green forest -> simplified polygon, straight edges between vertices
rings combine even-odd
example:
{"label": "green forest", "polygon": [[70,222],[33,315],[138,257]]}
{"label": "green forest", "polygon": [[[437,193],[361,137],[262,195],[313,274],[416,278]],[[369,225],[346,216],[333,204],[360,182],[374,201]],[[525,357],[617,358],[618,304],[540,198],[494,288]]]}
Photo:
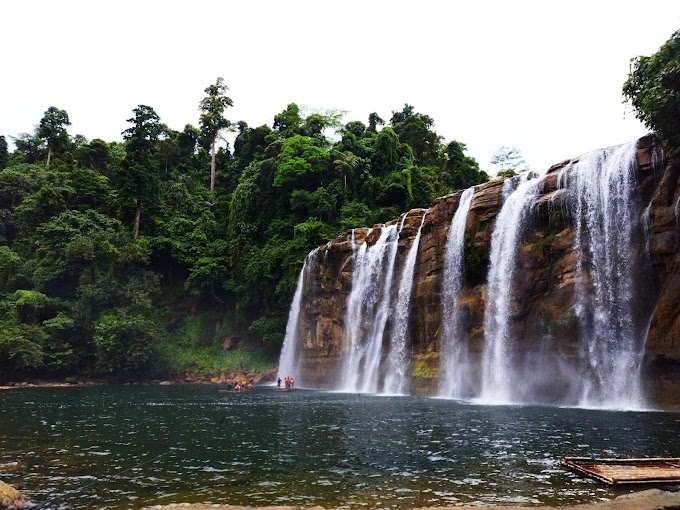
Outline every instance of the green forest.
{"label": "green forest", "polygon": [[[7,137],[0,137],[0,311],[0,380],[31,377],[48,378],[101,377],[128,379],[194,371],[213,371],[230,364],[264,369],[276,363],[299,270],[308,252],[350,228],[390,221],[412,207],[428,207],[433,198],[489,179],[459,141],[444,142],[434,129],[434,120],[407,104],[386,122],[373,112],[366,121],[342,122],[343,112],[329,111],[304,114],[294,102],[273,117],[271,125],[251,127],[244,121],[230,122],[227,109],[233,104],[222,78],[207,87],[197,110],[197,125],[187,124],[180,132],[166,125],[150,105],[134,107],[120,143],[69,134],[69,113],[51,105],[32,132],[12,137],[15,149],[9,154]],[[238,347],[227,355],[220,347]]]}
{"label": "green forest", "polygon": [[[288,307],[306,253],[348,229],[393,220],[409,208],[426,207],[436,197],[486,181],[489,177],[466,152],[463,142],[447,142],[434,129],[434,119],[407,104],[386,122],[375,112],[362,121],[343,122],[343,112],[327,111],[304,114],[294,102],[273,117],[271,125],[254,126],[229,120],[228,108],[234,105],[222,78],[215,80],[197,106],[197,125],[188,124],[179,132],[166,125],[150,105],[133,108],[121,141],[90,140],[68,131],[71,122],[66,111],[50,105],[32,132],[12,136],[13,151],[4,135],[0,138],[0,379],[100,377],[130,379],[196,372],[211,373],[227,367],[266,369],[275,365],[285,330]],[[680,30],[653,55],[633,57],[622,96],[672,157],[680,153]],[[509,176],[522,169],[519,153],[505,146],[493,160]]]}

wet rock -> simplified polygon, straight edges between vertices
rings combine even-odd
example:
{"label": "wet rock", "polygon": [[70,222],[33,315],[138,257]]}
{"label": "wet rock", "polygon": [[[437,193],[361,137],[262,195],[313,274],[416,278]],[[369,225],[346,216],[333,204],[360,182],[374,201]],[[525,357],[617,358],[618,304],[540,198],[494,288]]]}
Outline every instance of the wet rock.
{"label": "wet rock", "polygon": [[4,482],[0,481],[0,509],[6,509],[10,510],[26,508],[31,505],[31,502],[23,496],[20,492],[10,485],[9,485]]}
{"label": "wet rock", "polygon": [[[577,283],[591,279],[588,266],[577,268],[579,260],[574,249],[575,222],[568,214],[569,191],[559,187],[558,174],[578,160],[562,161],[550,169],[518,250],[516,292],[511,305],[511,330],[517,339],[512,348],[521,355],[535,349],[535,336],[549,332],[549,345],[565,357],[576,356],[574,339],[579,336],[573,308]],[[640,187],[640,223],[648,216],[649,243],[639,238],[634,258],[652,257],[654,271],[645,287],[639,289],[639,300],[655,304],[647,334],[646,363],[667,362],[680,364],[680,222],[677,214],[680,197],[680,163],[670,160],[664,168],[656,168],[651,145],[642,144],[637,156],[645,181]],[[320,248],[311,297],[303,301],[301,314],[299,352],[302,379],[321,388],[339,378],[338,361],[346,353],[347,303],[354,270],[351,254],[351,230]],[[446,240],[451,221],[459,205],[461,191],[432,200],[423,224],[415,267],[409,321],[408,344],[415,357],[438,351],[442,318],[441,300]],[[459,299],[467,327],[472,357],[480,357],[483,349],[486,276],[495,222],[504,200],[502,189],[505,179],[495,179],[476,187],[466,221],[464,285]],[[656,403],[680,401],[680,383],[660,368],[648,371],[648,386]],[[407,215],[398,246],[394,275],[399,275],[422,218],[423,210],[411,210]],[[375,244],[383,226],[377,225],[370,230],[366,227],[354,229],[355,243]],[[433,377],[413,384],[415,390],[430,394],[436,387]],[[396,294],[398,285],[393,285],[392,292]]]}

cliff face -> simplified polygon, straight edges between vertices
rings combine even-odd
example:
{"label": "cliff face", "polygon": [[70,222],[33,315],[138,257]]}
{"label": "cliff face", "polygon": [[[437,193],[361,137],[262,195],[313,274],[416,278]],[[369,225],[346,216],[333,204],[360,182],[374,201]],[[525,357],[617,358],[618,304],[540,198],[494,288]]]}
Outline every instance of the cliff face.
{"label": "cliff face", "polygon": [[[579,279],[586,281],[594,279],[577,255],[575,247],[576,230],[586,228],[571,215],[569,181],[564,177],[577,160],[555,164],[543,179],[538,197],[533,201],[529,218],[520,234],[516,250],[508,316],[507,350],[513,355],[516,373],[527,383],[525,393],[515,393],[528,402],[536,392],[548,395],[538,401],[561,401],[549,395],[567,395],[574,389],[575,371],[583,347],[578,340],[584,326],[578,320],[577,288]],[[637,143],[633,207],[632,251],[628,268],[634,275],[632,293],[632,327],[645,342],[641,381],[646,401],[653,405],[680,406],[680,252],[679,247],[680,161],[661,159],[646,138]],[[353,246],[374,245],[384,225],[350,230],[318,250],[313,278],[306,282],[297,343],[297,379],[309,387],[341,388],[343,358],[348,352],[348,302],[354,269]],[[409,370],[410,392],[435,394],[441,377],[442,287],[447,233],[460,202],[461,192],[437,198],[426,212],[416,259],[406,344],[410,357]],[[462,287],[456,301],[462,320],[469,365],[479,367],[485,346],[485,310],[488,304],[488,275],[492,237],[508,188],[505,179],[496,179],[476,187],[466,219]],[[422,218],[422,209],[408,212],[399,237],[394,273],[399,275]],[[466,371],[470,387],[479,386],[480,370]],[[392,321],[388,320],[383,343],[383,359],[387,352]],[[396,289],[391,288],[394,303]]]}

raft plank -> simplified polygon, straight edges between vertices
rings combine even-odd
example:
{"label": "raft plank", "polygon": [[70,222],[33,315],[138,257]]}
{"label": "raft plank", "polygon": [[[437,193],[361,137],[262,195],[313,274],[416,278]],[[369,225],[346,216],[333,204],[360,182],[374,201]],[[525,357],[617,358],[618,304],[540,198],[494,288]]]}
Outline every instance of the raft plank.
{"label": "raft plank", "polygon": [[564,466],[610,485],[627,484],[643,484],[680,482],[680,458],[617,459],[594,459],[583,457],[566,457],[561,461]]}

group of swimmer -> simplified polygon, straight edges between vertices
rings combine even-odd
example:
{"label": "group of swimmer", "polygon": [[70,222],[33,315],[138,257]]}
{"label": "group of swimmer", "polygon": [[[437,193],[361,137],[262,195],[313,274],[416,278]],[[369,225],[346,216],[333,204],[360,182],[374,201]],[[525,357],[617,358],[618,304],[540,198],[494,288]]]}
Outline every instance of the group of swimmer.
{"label": "group of swimmer", "polygon": [[227,379],[226,384],[226,389],[234,391],[248,391],[253,389],[253,385],[245,380],[240,382],[237,380]]}
{"label": "group of swimmer", "polygon": [[[291,377],[286,377],[284,380],[285,385],[285,389],[294,389],[294,379]],[[280,389],[281,387],[282,379],[279,377],[277,381],[277,388]]]}

